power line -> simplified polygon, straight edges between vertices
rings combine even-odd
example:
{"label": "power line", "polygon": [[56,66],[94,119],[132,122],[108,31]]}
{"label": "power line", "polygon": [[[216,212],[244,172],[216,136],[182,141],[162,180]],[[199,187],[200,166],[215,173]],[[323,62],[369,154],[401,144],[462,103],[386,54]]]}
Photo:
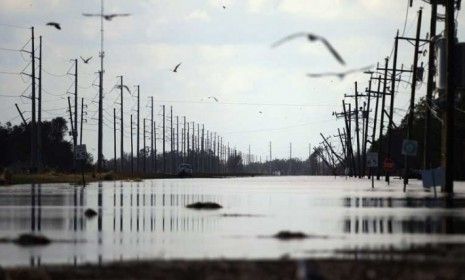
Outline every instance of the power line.
{"label": "power line", "polygon": [[257,106],[274,106],[295,107],[331,107],[335,106],[332,104],[299,104],[267,103],[261,103],[239,102],[216,102],[196,101],[174,100],[156,100],[160,103],[168,103],[166,104],[175,103],[197,104],[216,105],[236,105]]}

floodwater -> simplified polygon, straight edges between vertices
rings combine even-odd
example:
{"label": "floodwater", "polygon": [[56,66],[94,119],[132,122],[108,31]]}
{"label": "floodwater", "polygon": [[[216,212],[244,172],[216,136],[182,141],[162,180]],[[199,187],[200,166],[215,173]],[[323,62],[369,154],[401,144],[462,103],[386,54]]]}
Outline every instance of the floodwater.
{"label": "floodwater", "polygon": [[[328,177],[256,177],[250,178],[146,180],[142,182],[128,182],[124,181],[93,183],[84,188],[67,184],[20,185],[0,188],[0,238],[16,238],[20,233],[33,232],[42,234],[54,240],[49,246],[22,247],[12,243],[0,243],[0,266],[23,265],[96,263],[117,260],[152,259],[202,259],[206,258],[253,259],[270,259],[285,256],[296,257],[331,257],[339,250],[405,248],[414,245],[445,243],[465,243],[465,184],[457,184],[455,199],[434,198],[434,192],[425,192],[418,181],[412,181],[406,193],[402,193],[401,180],[395,180],[389,187],[382,181],[377,182],[373,190],[368,179],[363,180]],[[271,237],[281,230],[301,231],[313,237],[305,240],[281,241]],[[198,201],[217,202],[224,207],[219,210],[188,210],[184,205]],[[85,218],[84,211],[88,208],[95,209],[100,215],[91,219]]]}

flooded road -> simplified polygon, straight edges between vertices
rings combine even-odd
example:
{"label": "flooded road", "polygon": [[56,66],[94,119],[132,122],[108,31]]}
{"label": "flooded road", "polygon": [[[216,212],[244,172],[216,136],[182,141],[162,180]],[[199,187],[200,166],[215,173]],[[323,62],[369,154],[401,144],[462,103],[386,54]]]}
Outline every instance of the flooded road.
{"label": "flooded road", "polygon": [[[333,257],[337,250],[404,248],[414,245],[437,243],[465,243],[465,184],[456,184],[456,194],[454,200],[435,199],[432,192],[425,192],[418,181],[414,181],[403,194],[400,180],[396,180],[388,187],[380,180],[372,191],[370,181],[366,180],[326,177],[257,177],[251,178],[146,180],[142,182],[112,182],[92,183],[85,188],[64,184],[21,185],[0,188],[0,238],[13,238],[22,233],[35,232],[51,238],[54,242],[47,246],[23,247],[10,243],[0,243],[0,264],[4,266],[20,265],[97,263],[115,260],[152,259],[171,259],[236,258],[257,259],[279,258],[283,256],[298,257]],[[303,240],[281,241],[271,237],[281,230],[300,231],[314,237]],[[184,205],[199,201],[220,203],[224,208],[217,210],[200,210],[188,209]],[[97,217],[87,219],[84,214],[87,208],[95,209],[99,213]]]}

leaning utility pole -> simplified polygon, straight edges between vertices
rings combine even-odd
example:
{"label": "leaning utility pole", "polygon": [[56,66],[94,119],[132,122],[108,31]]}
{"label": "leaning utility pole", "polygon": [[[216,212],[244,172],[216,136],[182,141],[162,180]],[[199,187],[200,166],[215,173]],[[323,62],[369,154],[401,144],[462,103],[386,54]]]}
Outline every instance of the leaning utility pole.
{"label": "leaning utility pole", "polygon": [[[70,120],[71,130],[72,135],[76,134],[73,119],[72,114],[72,110],[70,97],[68,95],[68,108],[70,116]],[[75,153],[73,153],[73,169],[76,169],[76,160]]]}
{"label": "leaning utility pole", "polygon": [[24,126],[27,126],[27,123],[22,112],[16,102],[15,105],[20,116],[23,122]]}
{"label": "leaning utility pole", "polygon": [[[418,12],[418,16],[417,29],[415,43],[413,70],[412,80],[411,87],[411,93],[409,113],[408,118],[407,139],[411,140],[414,138],[413,133],[414,110],[415,102],[416,85],[417,81],[418,72],[417,68],[418,66],[418,55],[420,40],[422,12],[421,8]],[[404,184],[404,191],[406,190],[406,186],[409,180],[409,156],[405,156],[404,172],[404,176],[403,180]]]}
{"label": "leaning utility pole", "polygon": [[363,112],[363,117],[365,120],[363,147],[363,174],[367,173],[366,172],[367,149],[368,143],[368,137],[369,121],[371,102],[371,96],[372,80],[370,79],[369,81],[367,97],[368,98],[366,111]]}
{"label": "leaning utility pole", "polygon": [[455,56],[454,52],[455,46],[455,20],[454,13],[455,15],[454,0],[445,0],[446,12],[446,22],[445,26],[446,48],[446,86],[445,90],[446,102],[446,108],[444,116],[444,130],[445,142],[443,145],[443,153],[444,157],[443,162],[445,169],[445,185],[442,191],[452,195],[453,191],[454,169],[454,139],[455,135],[454,131],[455,119],[455,95],[454,72],[456,68]]}
{"label": "leaning utility pole", "polygon": [[434,78],[436,70],[435,63],[435,43],[434,39],[436,35],[437,11],[437,0],[430,0],[431,10],[431,14],[429,42],[428,75],[427,85],[426,96],[427,109],[425,119],[424,141],[423,158],[423,169],[427,169],[431,168],[431,134],[432,112],[431,112],[434,87]]}

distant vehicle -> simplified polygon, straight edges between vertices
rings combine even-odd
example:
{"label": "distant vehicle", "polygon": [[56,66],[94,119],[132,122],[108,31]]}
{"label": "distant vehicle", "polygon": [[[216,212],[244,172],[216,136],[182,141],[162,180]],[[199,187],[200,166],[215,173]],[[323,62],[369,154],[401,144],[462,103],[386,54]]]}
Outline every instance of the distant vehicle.
{"label": "distant vehicle", "polygon": [[191,164],[183,163],[179,165],[177,172],[177,176],[182,177],[188,177],[192,176],[193,172]]}

